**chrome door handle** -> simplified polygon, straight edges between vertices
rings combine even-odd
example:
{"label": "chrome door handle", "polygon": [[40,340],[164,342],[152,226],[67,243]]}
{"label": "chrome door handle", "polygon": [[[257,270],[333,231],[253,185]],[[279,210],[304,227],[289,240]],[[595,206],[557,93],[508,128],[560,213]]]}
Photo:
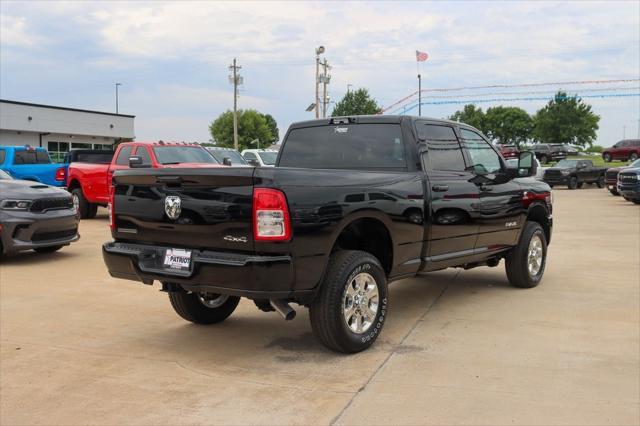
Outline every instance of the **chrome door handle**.
{"label": "chrome door handle", "polygon": [[433,185],[432,188],[433,191],[438,192],[445,192],[449,190],[449,186],[447,185]]}

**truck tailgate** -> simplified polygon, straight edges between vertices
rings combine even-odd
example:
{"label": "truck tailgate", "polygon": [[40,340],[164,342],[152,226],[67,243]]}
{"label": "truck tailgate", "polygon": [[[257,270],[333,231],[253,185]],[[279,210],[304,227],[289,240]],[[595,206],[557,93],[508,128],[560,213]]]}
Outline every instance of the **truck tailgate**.
{"label": "truck tailgate", "polygon": [[252,221],[252,201],[254,168],[240,168],[226,167],[199,169],[144,169],[117,171],[114,176],[114,188],[113,210],[115,225],[113,235],[117,240],[184,248],[253,252]]}

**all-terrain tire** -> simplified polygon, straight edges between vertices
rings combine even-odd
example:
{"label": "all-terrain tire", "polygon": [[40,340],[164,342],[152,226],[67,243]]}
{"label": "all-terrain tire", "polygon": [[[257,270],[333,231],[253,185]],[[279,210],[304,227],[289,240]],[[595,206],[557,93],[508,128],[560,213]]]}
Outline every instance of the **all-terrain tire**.
{"label": "all-terrain tire", "polygon": [[[546,263],[547,247],[546,237],[542,228],[537,222],[527,221],[522,232],[518,245],[510,251],[505,260],[506,271],[509,282],[513,287],[524,288],[529,288],[536,287],[540,282],[544,273]],[[529,260],[530,258],[531,242],[535,238],[540,242],[540,246],[542,258],[540,267],[538,271],[532,274],[529,268]]]}
{"label": "all-terrain tire", "polygon": [[579,189],[580,189],[584,186],[584,182],[578,182],[577,187]]}
{"label": "all-terrain tire", "polygon": [[[344,353],[355,353],[366,349],[373,344],[382,330],[387,315],[388,297],[386,275],[377,258],[367,252],[361,251],[341,251],[332,254],[319,292],[310,306],[310,320],[313,331],[318,340],[332,350]],[[372,289],[372,285],[376,285],[377,293],[375,316],[368,321],[370,325],[361,332],[353,331],[350,326],[357,327],[358,321],[352,322],[349,326],[345,308],[347,300],[351,301],[350,305],[355,308],[356,302],[347,293],[355,290]],[[373,306],[373,298],[369,298],[362,310],[366,311]],[[359,314],[355,313],[350,319],[354,318]],[[375,282],[363,281],[371,279]],[[356,283],[356,278],[361,281]],[[355,312],[360,312],[358,307]],[[362,318],[359,323],[363,324]]]}
{"label": "all-terrain tire", "polygon": [[194,292],[180,291],[176,292],[169,292],[169,298],[172,306],[176,313],[184,319],[193,323],[200,324],[212,324],[222,322],[234,312],[240,300],[240,297],[232,296],[227,296],[226,300],[220,306],[213,308],[205,306],[199,299],[199,294]]}

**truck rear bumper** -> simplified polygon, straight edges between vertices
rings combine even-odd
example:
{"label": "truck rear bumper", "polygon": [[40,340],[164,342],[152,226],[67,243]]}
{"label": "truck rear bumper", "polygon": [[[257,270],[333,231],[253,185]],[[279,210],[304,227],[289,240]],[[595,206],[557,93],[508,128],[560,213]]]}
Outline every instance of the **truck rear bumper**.
{"label": "truck rear bumper", "polygon": [[112,277],[137,281],[152,285],[154,280],[178,284],[187,290],[240,296],[252,299],[291,299],[304,302],[305,297],[313,294],[313,290],[293,291],[294,273],[292,257],[288,255],[264,256],[202,250],[192,250],[191,265],[189,270],[179,271],[166,269],[162,266],[165,251],[170,248],[139,244],[108,242],[103,245],[103,259]]}

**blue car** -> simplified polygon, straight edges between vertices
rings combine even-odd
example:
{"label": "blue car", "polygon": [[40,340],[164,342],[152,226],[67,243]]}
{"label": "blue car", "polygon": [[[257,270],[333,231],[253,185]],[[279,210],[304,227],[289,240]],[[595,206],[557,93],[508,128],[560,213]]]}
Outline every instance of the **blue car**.
{"label": "blue car", "polygon": [[66,169],[63,165],[52,163],[49,155],[46,149],[39,147],[33,147],[28,146],[0,146],[0,170],[3,170],[16,179],[29,180],[53,186],[60,187],[66,186]]}

